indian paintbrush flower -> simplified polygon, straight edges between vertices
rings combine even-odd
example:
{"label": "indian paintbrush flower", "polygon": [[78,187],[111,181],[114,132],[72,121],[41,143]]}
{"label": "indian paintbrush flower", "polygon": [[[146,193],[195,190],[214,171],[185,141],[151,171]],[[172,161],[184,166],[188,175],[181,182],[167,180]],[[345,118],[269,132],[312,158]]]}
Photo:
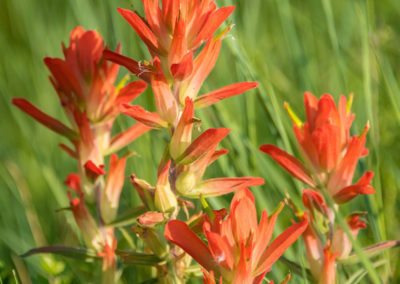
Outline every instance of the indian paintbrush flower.
{"label": "indian paintbrush flower", "polygon": [[356,184],[352,184],[353,177],[358,160],[369,153],[364,147],[369,126],[368,122],[361,135],[350,137],[349,130],[355,115],[350,112],[352,98],[352,94],[348,100],[342,95],[337,108],[331,95],[323,95],[319,100],[311,94],[306,92],[304,96],[307,121],[303,123],[294,113],[287,103],[285,106],[294,124],[293,129],[305,161],[305,166],[297,159],[274,145],[261,145],[260,150],[268,154],[280,165],[292,175],[303,182],[314,188],[322,184],[337,203],[344,203],[349,201],[360,194],[372,194],[376,191],[369,185],[373,176],[373,172],[367,171]]}
{"label": "indian paintbrush flower", "polygon": [[203,230],[208,242],[208,246],[191,230],[185,222],[174,220],[168,222],[165,228],[165,237],[173,243],[179,246],[190,255],[210,273],[205,276],[214,274],[218,276],[222,276],[224,280],[230,283],[260,283],[273,264],[294,241],[304,232],[308,223],[306,219],[289,227],[270,244],[274,226],[283,204],[269,216],[264,209],[260,222],[258,225],[254,198],[250,191],[246,188],[238,191],[232,200],[229,215],[225,220],[223,215],[215,215],[213,221],[207,216],[204,222]]}
{"label": "indian paintbrush flower", "polygon": [[[93,186],[89,184],[94,180],[90,168],[94,165],[100,168],[104,163],[104,156],[118,150],[131,142],[143,133],[147,132],[151,128],[139,123],[111,138],[111,130],[115,119],[119,113],[119,105],[131,101],[144,91],[146,83],[142,81],[133,82],[126,85],[114,86],[119,67],[115,64],[111,64],[104,60],[102,55],[105,47],[101,37],[96,31],[86,31],[81,27],[77,27],[71,32],[69,47],[62,45],[65,59],[45,57],[44,61],[51,73],[50,80],[56,91],[62,107],[70,123],[70,127],[42,112],[26,100],[21,98],[12,99],[14,104],[43,125],[68,138],[72,142],[73,148],[64,144],[60,144],[61,148],[74,158],[78,160],[82,186],[86,196],[90,201],[94,200]],[[92,164],[87,164],[89,160]]]}

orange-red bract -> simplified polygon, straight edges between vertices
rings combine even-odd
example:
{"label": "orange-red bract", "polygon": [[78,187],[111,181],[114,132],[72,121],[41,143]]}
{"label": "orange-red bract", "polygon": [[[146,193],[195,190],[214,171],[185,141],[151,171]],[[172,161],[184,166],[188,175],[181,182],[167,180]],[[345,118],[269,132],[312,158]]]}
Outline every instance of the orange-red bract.
{"label": "orange-red bract", "polygon": [[96,164],[103,164],[102,159],[89,154],[92,147],[97,149],[97,156],[101,156],[100,152],[107,154],[119,149],[150,129],[139,124],[120,134],[110,139],[111,130],[114,120],[119,113],[119,104],[130,102],[146,89],[146,83],[142,81],[132,82],[123,87],[115,87],[114,85],[119,68],[117,64],[106,62],[103,58],[104,43],[99,33],[95,31],[86,31],[79,26],[71,31],[69,47],[62,45],[65,59],[45,57],[44,61],[51,73],[50,80],[56,91],[61,104],[70,123],[69,127],[41,111],[26,100],[21,98],[13,98],[13,104],[45,126],[58,133],[70,139],[74,144],[75,150],[64,144],[59,146],[73,157],[79,159],[82,166],[90,159]]}
{"label": "orange-red bract", "polygon": [[314,188],[318,185],[324,186],[337,203],[344,203],[349,201],[360,194],[371,194],[376,192],[369,184],[373,176],[373,172],[368,172],[353,186],[352,182],[356,164],[360,158],[368,154],[368,150],[364,148],[369,127],[368,122],[361,135],[350,137],[349,131],[355,115],[351,113],[350,109],[353,98],[351,94],[349,101],[342,95],[337,108],[331,95],[325,94],[319,99],[306,91],[304,97],[307,121],[303,124],[286,103],[285,105],[294,124],[293,129],[305,161],[305,166],[297,159],[274,145],[261,145],[260,150],[268,154],[281,166],[296,178]]}
{"label": "orange-red bract", "polygon": [[229,216],[224,220],[224,215],[216,214],[213,220],[206,216],[203,226],[203,230],[208,242],[207,246],[183,221],[173,220],[168,222],[165,228],[165,237],[170,241],[181,247],[210,273],[205,274],[206,283],[212,283],[213,275],[221,276],[226,281],[230,283],[261,283],[265,273],[270,270],[272,265],[295,240],[304,232],[308,223],[306,219],[289,227],[271,243],[270,242],[277,217],[282,208],[283,204],[269,217],[264,209],[259,225],[258,225],[254,197],[251,192],[246,188],[238,191],[235,195],[231,203]]}

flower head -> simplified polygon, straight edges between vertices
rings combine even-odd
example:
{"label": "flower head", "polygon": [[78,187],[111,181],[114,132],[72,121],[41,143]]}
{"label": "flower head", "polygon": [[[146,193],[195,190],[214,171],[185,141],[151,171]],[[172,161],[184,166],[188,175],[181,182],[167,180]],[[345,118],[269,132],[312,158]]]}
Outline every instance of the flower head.
{"label": "flower head", "polygon": [[[190,97],[195,103],[196,108],[204,107],[215,103],[223,99],[240,94],[257,86],[257,82],[244,82],[227,86],[196,98],[204,81],[212,70],[217,60],[221,46],[222,37],[229,31],[230,26],[223,30],[219,35],[215,36],[213,34],[234,10],[234,6],[218,8],[213,0],[200,1],[196,0],[177,1],[173,0],[163,0],[161,7],[158,1],[152,0],[143,1],[145,13],[145,18],[139,17],[136,12],[124,9],[117,9],[120,13],[133,28],[141,39],[147,46],[152,58],[150,62],[139,62],[109,50],[104,51],[104,58],[125,67],[138,77],[151,84],[154,92],[157,111],[159,118],[151,117],[149,113],[141,112],[150,118],[154,128],[166,123],[173,124],[178,116],[179,105],[184,105],[186,97]],[[135,119],[143,116],[137,113]],[[160,123],[159,119],[161,119],[164,123]]]}
{"label": "flower head", "polygon": [[260,150],[268,154],[286,170],[292,175],[307,184],[315,188],[318,184],[326,187],[330,195],[334,198],[337,203],[343,203],[351,200],[359,194],[371,194],[376,191],[370,186],[370,181],[373,176],[373,172],[366,172],[362,178],[354,186],[352,183],[356,165],[359,159],[369,153],[365,147],[366,137],[369,127],[368,122],[361,134],[357,136],[350,137],[349,131],[355,115],[351,113],[350,109],[352,100],[352,94],[348,100],[342,95],[337,108],[331,95],[323,95],[319,100],[310,93],[305,93],[304,97],[307,120],[303,124],[287,104],[285,105],[294,124],[293,128],[302,153],[305,161],[305,165],[295,158],[277,147],[272,145],[261,145]]}
{"label": "flower head", "polygon": [[[51,73],[50,80],[56,91],[62,106],[70,123],[70,127],[42,112],[26,100],[21,98],[13,99],[13,104],[42,124],[54,131],[68,138],[74,142],[86,137],[85,143],[94,143],[98,150],[105,153],[116,151],[130,142],[137,137],[150,129],[139,124],[124,132],[110,139],[111,129],[115,118],[119,113],[119,104],[130,102],[145,90],[147,84],[142,81],[133,82],[126,85],[114,86],[119,67],[117,64],[109,63],[103,59],[104,41],[96,31],[87,31],[78,26],[70,33],[70,42],[68,48],[63,44],[64,59],[47,57],[43,60]],[[77,152],[63,144],[62,148],[72,156],[79,156]],[[86,163],[89,158],[85,157],[81,164]]]}
{"label": "flower head", "polygon": [[103,59],[104,41],[96,31],[87,31],[78,26],[70,33],[70,42],[68,48],[63,44],[64,59],[46,57],[44,61],[51,73],[50,80],[56,91],[61,104],[70,123],[68,126],[44,113],[26,100],[21,98],[13,98],[13,104],[45,126],[69,139],[72,143],[72,147],[60,143],[61,148],[71,156],[79,161],[79,172],[81,179],[82,187],[87,199],[93,201],[94,197],[92,184],[102,172],[101,166],[104,162],[104,156],[116,151],[125,146],[144,133],[152,128],[139,123],[111,138],[111,131],[115,118],[120,112],[119,104],[129,103],[146,89],[146,83],[142,81],[132,82],[123,87],[123,83],[118,86],[114,86],[119,66],[108,62]]}
{"label": "flower head", "polygon": [[209,273],[204,277],[209,280],[213,274],[220,276],[226,281],[233,283],[260,283],[266,273],[270,270],[272,265],[293,242],[303,233],[307,226],[307,220],[295,224],[287,229],[271,243],[270,242],[277,217],[282,208],[283,204],[269,216],[265,210],[258,225],[254,197],[248,189],[241,189],[235,195],[232,201],[229,215],[224,221],[224,215],[216,214],[213,220],[206,216],[203,226],[203,230],[208,242],[208,246],[182,221],[175,220],[168,222],[165,228],[165,237],[183,249],[205,268]]}

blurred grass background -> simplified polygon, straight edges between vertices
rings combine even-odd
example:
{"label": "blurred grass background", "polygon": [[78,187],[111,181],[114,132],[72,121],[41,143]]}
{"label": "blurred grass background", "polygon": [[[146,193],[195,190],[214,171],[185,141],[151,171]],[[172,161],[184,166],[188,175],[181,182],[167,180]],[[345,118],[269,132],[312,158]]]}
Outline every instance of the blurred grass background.
{"label": "blurred grass background", "polygon": [[[337,100],[340,94],[354,93],[353,112],[357,114],[352,130],[353,134],[358,134],[369,119],[371,126],[367,141],[371,154],[360,162],[355,180],[367,169],[375,172],[373,184],[377,192],[375,196],[359,197],[342,208],[343,215],[355,211],[368,211],[368,228],[360,233],[359,241],[364,247],[380,241],[400,238],[399,210],[400,166],[400,98],[398,65],[400,67],[400,6],[398,0],[335,0],[272,0],[226,1],[217,0],[218,6],[233,4],[237,7],[229,22],[236,26],[225,40],[216,67],[209,77],[203,91],[212,90],[238,81],[257,80],[260,84],[258,90],[225,101],[196,113],[203,121],[202,128],[227,127],[233,130],[221,145],[231,151],[207,171],[208,177],[252,175],[265,178],[265,185],[254,189],[257,206],[272,211],[286,192],[299,204],[302,187],[258,149],[261,144],[270,143],[275,144],[293,153],[298,153],[291,128],[291,124],[283,108],[283,102],[287,101],[304,120],[303,91],[310,91],[318,96],[330,92]],[[79,238],[71,215],[67,212],[55,212],[68,204],[63,178],[75,169],[75,164],[57,145],[63,139],[35,122],[11,105],[11,97],[25,97],[46,112],[65,121],[58,99],[47,78],[49,74],[42,61],[45,56],[62,57],[60,41],[68,42],[70,30],[77,25],[98,30],[113,49],[121,41],[124,54],[137,59],[150,59],[145,47],[131,28],[116,11],[117,7],[142,9],[141,1],[113,0],[82,1],[78,0],[37,1],[21,0],[0,0],[0,100],[0,277],[3,283],[15,283],[18,276],[21,283],[86,283],[93,273],[91,264],[59,257],[34,256],[22,260],[18,255],[34,247],[53,244],[79,245]],[[166,137],[163,133],[152,131],[129,146],[141,155],[129,159],[126,174],[134,173],[139,177],[154,183],[157,165],[161,157]],[[372,260],[383,283],[400,283],[399,249],[395,249]],[[121,212],[139,203],[137,196],[127,180],[121,200]],[[298,241],[284,256],[300,265],[305,266],[302,243]],[[267,276],[277,281],[282,280],[290,268],[279,261]],[[363,276],[363,265],[346,266],[338,283],[343,283],[358,273]],[[288,207],[281,214],[275,233],[283,231],[294,217]],[[127,269],[122,278],[127,283],[139,283],[142,279],[139,270]],[[148,108],[153,104],[152,93],[148,91],[136,101]],[[228,206],[231,196],[211,200],[212,207]],[[122,116],[116,125],[124,129],[134,122]],[[294,275],[292,283],[310,283],[301,276]],[[361,283],[370,283],[366,275],[360,279]],[[121,78],[128,71],[120,69]]]}

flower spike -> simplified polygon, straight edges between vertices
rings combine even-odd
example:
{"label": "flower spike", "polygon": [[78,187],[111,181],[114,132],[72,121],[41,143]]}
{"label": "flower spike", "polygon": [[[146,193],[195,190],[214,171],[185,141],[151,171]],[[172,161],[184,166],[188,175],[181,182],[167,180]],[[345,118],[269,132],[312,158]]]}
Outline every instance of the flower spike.
{"label": "flower spike", "polygon": [[270,270],[271,266],[292,243],[301,235],[308,226],[308,222],[306,218],[301,222],[293,225],[278,237],[266,248],[272,233],[276,218],[272,215],[269,219],[265,211],[259,225],[257,223],[257,216],[255,206],[254,197],[248,189],[244,188],[237,192],[232,200],[229,216],[224,220],[211,220],[206,216],[202,227],[208,242],[208,247],[189,228],[187,224],[181,221],[174,220],[167,223],[164,236],[171,242],[179,246],[189,254],[205,268],[210,273],[204,272],[205,283],[215,283],[214,274],[221,277],[228,283],[260,283],[266,272]]}

